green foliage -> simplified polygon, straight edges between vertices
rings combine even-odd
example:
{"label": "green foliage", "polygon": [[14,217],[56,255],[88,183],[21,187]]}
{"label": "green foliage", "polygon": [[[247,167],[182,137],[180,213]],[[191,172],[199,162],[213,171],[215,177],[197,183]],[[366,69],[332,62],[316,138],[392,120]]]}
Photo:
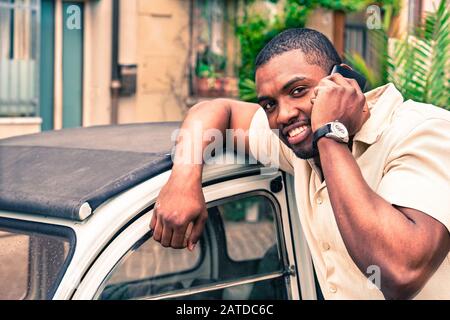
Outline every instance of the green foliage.
{"label": "green foliage", "polygon": [[246,204],[242,201],[236,201],[238,202],[233,202],[227,203],[223,206],[224,210],[224,217],[226,221],[230,221],[239,222],[245,220],[245,216],[247,208]]}
{"label": "green foliage", "polygon": [[[382,30],[373,30],[373,48],[377,54],[379,69],[374,70],[367,66],[362,57],[355,53],[347,53],[346,58],[353,67],[367,78],[371,88],[377,87],[388,82],[393,82],[406,99],[412,99],[416,101],[433,104],[450,110],[450,12],[445,0],[442,0],[436,12],[427,14],[424,23],[418,27],[415,33],[402,40],[391,39],[394,47],[390,55],[388,51],[388,44],[386,15]],[[392,13],[387,11],[388,15]]]}
{"label": "green foliage", "polygon": [[310,8],[322,7],[323,8],[336,11],[351,12],[359,11],[363,10],[372,4],[375,4],[384,7],[382,8],[391,7],[393,15],[398,15],[400,8],[400,0],[382,0],[378,1],[372,0],[303,0],[299,0],[298,3]]}
{"label": "green foliage", "polygon": [[395,41],[393,54],[389,57],[388,64],[388,68],[389,80],[393,82],[402,93],[405,99],[412,99],[419,102],[430,103],[450,110],[450,11],[446,0],[442,0],[436,12],[426,14],[425,23],[419,27],[414,35],[402,40]]}
{"label": "green foliage", "polygon": [[284,22],[282,25],[283,29],[303,27],[306,23],[307,17],[311,10],[311,7],[301,4],[302,1],[298,1],[287,0],[284,9]]}
{"label": "green foliage", "polygon": [[260,196],[254,196],[242,199],[236,201],[228,202],[223,205],[223,213],[225,221],[241,222],[245,221],[248,213],[251,208],[257,206],[258,211],[259,215],[258,220],[261,221],[273,221],[273,214],[272,216],[273,209],[268,201]]}
{"label": "green foliage", "polygon": [[207,77],[205,78],[217,77],[220,73],[225,71],[226,65],[226,57],[222,55],[217,54],[206,48],[204,52],[200,54],[197,59],[196,70],[196,75],[201,78]]}
{"label": "green foliage", "polygon": [[388,67],[388,37],[387,33],[383,28],[378,30],[369,30],[370,46],[369,50],[371,50],[376,60],[376,69],[368,66],[363,57],[359,53],[353,52],[348,52],[345,54],[345,58],[350,65],[356,70],[366,77],[368,84],[367,89],[372,89],[382,85],[388,82],[387,65]]}
{"label": "green foliage", "polygon": [[321,7],[332,10],[339,11],[349,12],[362,10],[374,1],[362,0],[342,0],[338,1],[334,0],[319,0],[317,1],[310,1]]}
{"label": "green foliage", "polygon": [[[246,84],[254,79],[254,60],[257,54],[262,48],[271,38],[269,25],[270,23],[263,17],[256,15],[252,16],[246,17],[243,23],[238,26],[236,32],[241,44],[241,62],[239,72],[239,88],[241,97],[242,99],[242,89],[248,93],[248,88],[246,88]],[[252,101],[251,97],[244,100]]]}
{"label": "green foliage", "polygon": [[379,74],[369,67],[363,57],[357,52],[353,52],[346,55],[346,60],[352,67],[354,69],[360,73],[366,78],[367,82],[369,88],[373,88],[379,86],[382,82]]}
{"label": "green foliage", "polygon": [[256,91],[256,86],[255,81],[252,80],[248,78],[245,78],[240,81],[239,86],[240,92],[240,99],[246,101],[256,101],[257,96]]}
{"label": "green foliage", "polygon": [[256,95],[254,80],[254,60],[261,49],[277,34],[287,28],[300,27],[304,27],[310,9],[302,5],[300,0],[286,0],[282,13],[278,14],[272,19],[255,14],[249,14],[245,12],[243,21],[236,29],[236,33],[240,41],[241,49],[241,62],[239,72],[239,89],[240,99],[247,101],[255,101]]}
{"label": "green foliage", "polygon": [[373,29],[368,31],[369,40],[370,45],[369,49],[376,60],[376,69],[369,67],[362,56],[360,54],[353,52],[345,52],[345,58],[353,68],[365,76],[368,82],[368,90],[382,85],[388,82],[388,39],[389,41],[388,32],[392,17],[398,13],[400,8],[399,0],[390,0],[388,1],[383,1],[384,17],[383,15],[382,29]]}
{"label": "green foliage", "polygon": [[[283,11],[275,16],[274,20],[255,14],[245,13],[242,23],[236,29],[236,34],[240,40],[241,50],[241,62],[239,72],[239,94],[241,99],[247,101],[256,101],[256,96],[254,78],[254,61],[257,55],[267,42],[284,29],[298,27],[304,27],[308,16],[315,8],[320,7],[332,10],[337,10],[347,12],[362,10],[375,1],[371,0],[285,0]],[[389,16],[398,13],[400,0],[383,0],[375,3],[382,4],[386,11],[385,17],[391,18]],[[256,0],[247,0],[246,5],[252,4]],[[271,0],[275,4],[278,0]],[[381,65],[388,63],[381,61]],[[374,80],[375,83],[380,80]]]}

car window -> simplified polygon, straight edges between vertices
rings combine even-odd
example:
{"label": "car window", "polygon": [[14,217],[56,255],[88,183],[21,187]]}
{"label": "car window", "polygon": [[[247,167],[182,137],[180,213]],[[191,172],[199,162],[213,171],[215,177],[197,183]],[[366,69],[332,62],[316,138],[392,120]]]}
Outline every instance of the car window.
{"label": "car window", "polygon": [[158,243],[152,240],[147,240],[147,236],[144,240],[137,244],[134,249],[130,251],[122,262],[117,266],[108,282],[110,284],[133,281],[141,279],[180,273],[192,269],[198,264],[200,257],[200,249],[196,248],[193,252],[186,250],[180,250],[169,248],[164,248]]}
{"label": "car window", "polygon": [[208,221],[201,239],[193,252],[164,248],[149,237],[143,238],[125,255],[108,276],[96,296],[101,299],[129,299],[159,297],[175,298],[179,296],[189,299],[281,299],[286,297],[286,286],[287,280],[284,275],[284,265],[281,238],[279,232],[279,209],[275,200],[265,195],[249,195],[221,200],[214,203],[208,209]]}
{"label": "car window", "polygon": [[277,234],[276,225],[274,222],[275,217],[272,203],[262,196],[255,196],[233,201],[229,201],[222,205],[216,207],[221,213],[225,229],[227,254],[234,261],[245,261],[263,258],[270,248],[277,244]]}
{"label": "car window", "polygon": [[20,222],[16,220],[0,218],[0,300],[9,300],[28,299],[35,300],[48,299],[52,297],[61,278],[68,262],[68,258],[72,248],[70,239],[73,234],[65,236],[67,230],[62,231],[59,227],[27,222]]}
{"label": "car window", "polygon": [[4,231],[0,231],[0,280],[2,284],[0,291],[0,300],[14,300],[23,299],[26,295],[28,287],[28,265],[29,237],[27,236]]}

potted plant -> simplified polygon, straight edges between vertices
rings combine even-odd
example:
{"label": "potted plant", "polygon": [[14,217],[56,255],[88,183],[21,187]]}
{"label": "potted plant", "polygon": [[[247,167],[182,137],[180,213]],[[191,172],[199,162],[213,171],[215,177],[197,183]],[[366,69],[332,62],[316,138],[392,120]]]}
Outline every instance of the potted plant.
{"label": "potted plant", "polygon": [[207,46],[204,51],[198,54],[196,68],[196,90],[198,95],[207,97],[214,96],[219,96],[224,94],[224,76],[226,65],[226,59],[223,55],[212,52]]}

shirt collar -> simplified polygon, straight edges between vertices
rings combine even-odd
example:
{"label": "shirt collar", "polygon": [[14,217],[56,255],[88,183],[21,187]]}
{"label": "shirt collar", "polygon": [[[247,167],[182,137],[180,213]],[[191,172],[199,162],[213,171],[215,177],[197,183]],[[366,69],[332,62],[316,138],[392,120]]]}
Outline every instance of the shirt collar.
{"label": "shirt collar", "polygon": [[390,121],[389,120],[397,106],[404,102],[401,94],[391,82],[385,85],[372,90],[366,93],[365,94],[370,113],[369,119],[365,122],[360,130],[354,136],[353,141],[359,141],[371,145],[377,141]]}

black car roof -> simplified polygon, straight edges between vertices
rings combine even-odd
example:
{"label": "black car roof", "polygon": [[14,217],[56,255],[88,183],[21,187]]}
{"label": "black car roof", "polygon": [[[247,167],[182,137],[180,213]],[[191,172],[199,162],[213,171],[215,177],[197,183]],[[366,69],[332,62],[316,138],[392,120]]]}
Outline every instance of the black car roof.
{"label": "black car roof", "polygon": [[69,129],[52,131],[0,140],[0,210],[5,210],[33,214],[57,217],[79,221],[84,219],[107,199],[171,168],[172,164],[170,153],[173,145],[171,137],[175,129],[179,127],[180,123],[149,123]]}

